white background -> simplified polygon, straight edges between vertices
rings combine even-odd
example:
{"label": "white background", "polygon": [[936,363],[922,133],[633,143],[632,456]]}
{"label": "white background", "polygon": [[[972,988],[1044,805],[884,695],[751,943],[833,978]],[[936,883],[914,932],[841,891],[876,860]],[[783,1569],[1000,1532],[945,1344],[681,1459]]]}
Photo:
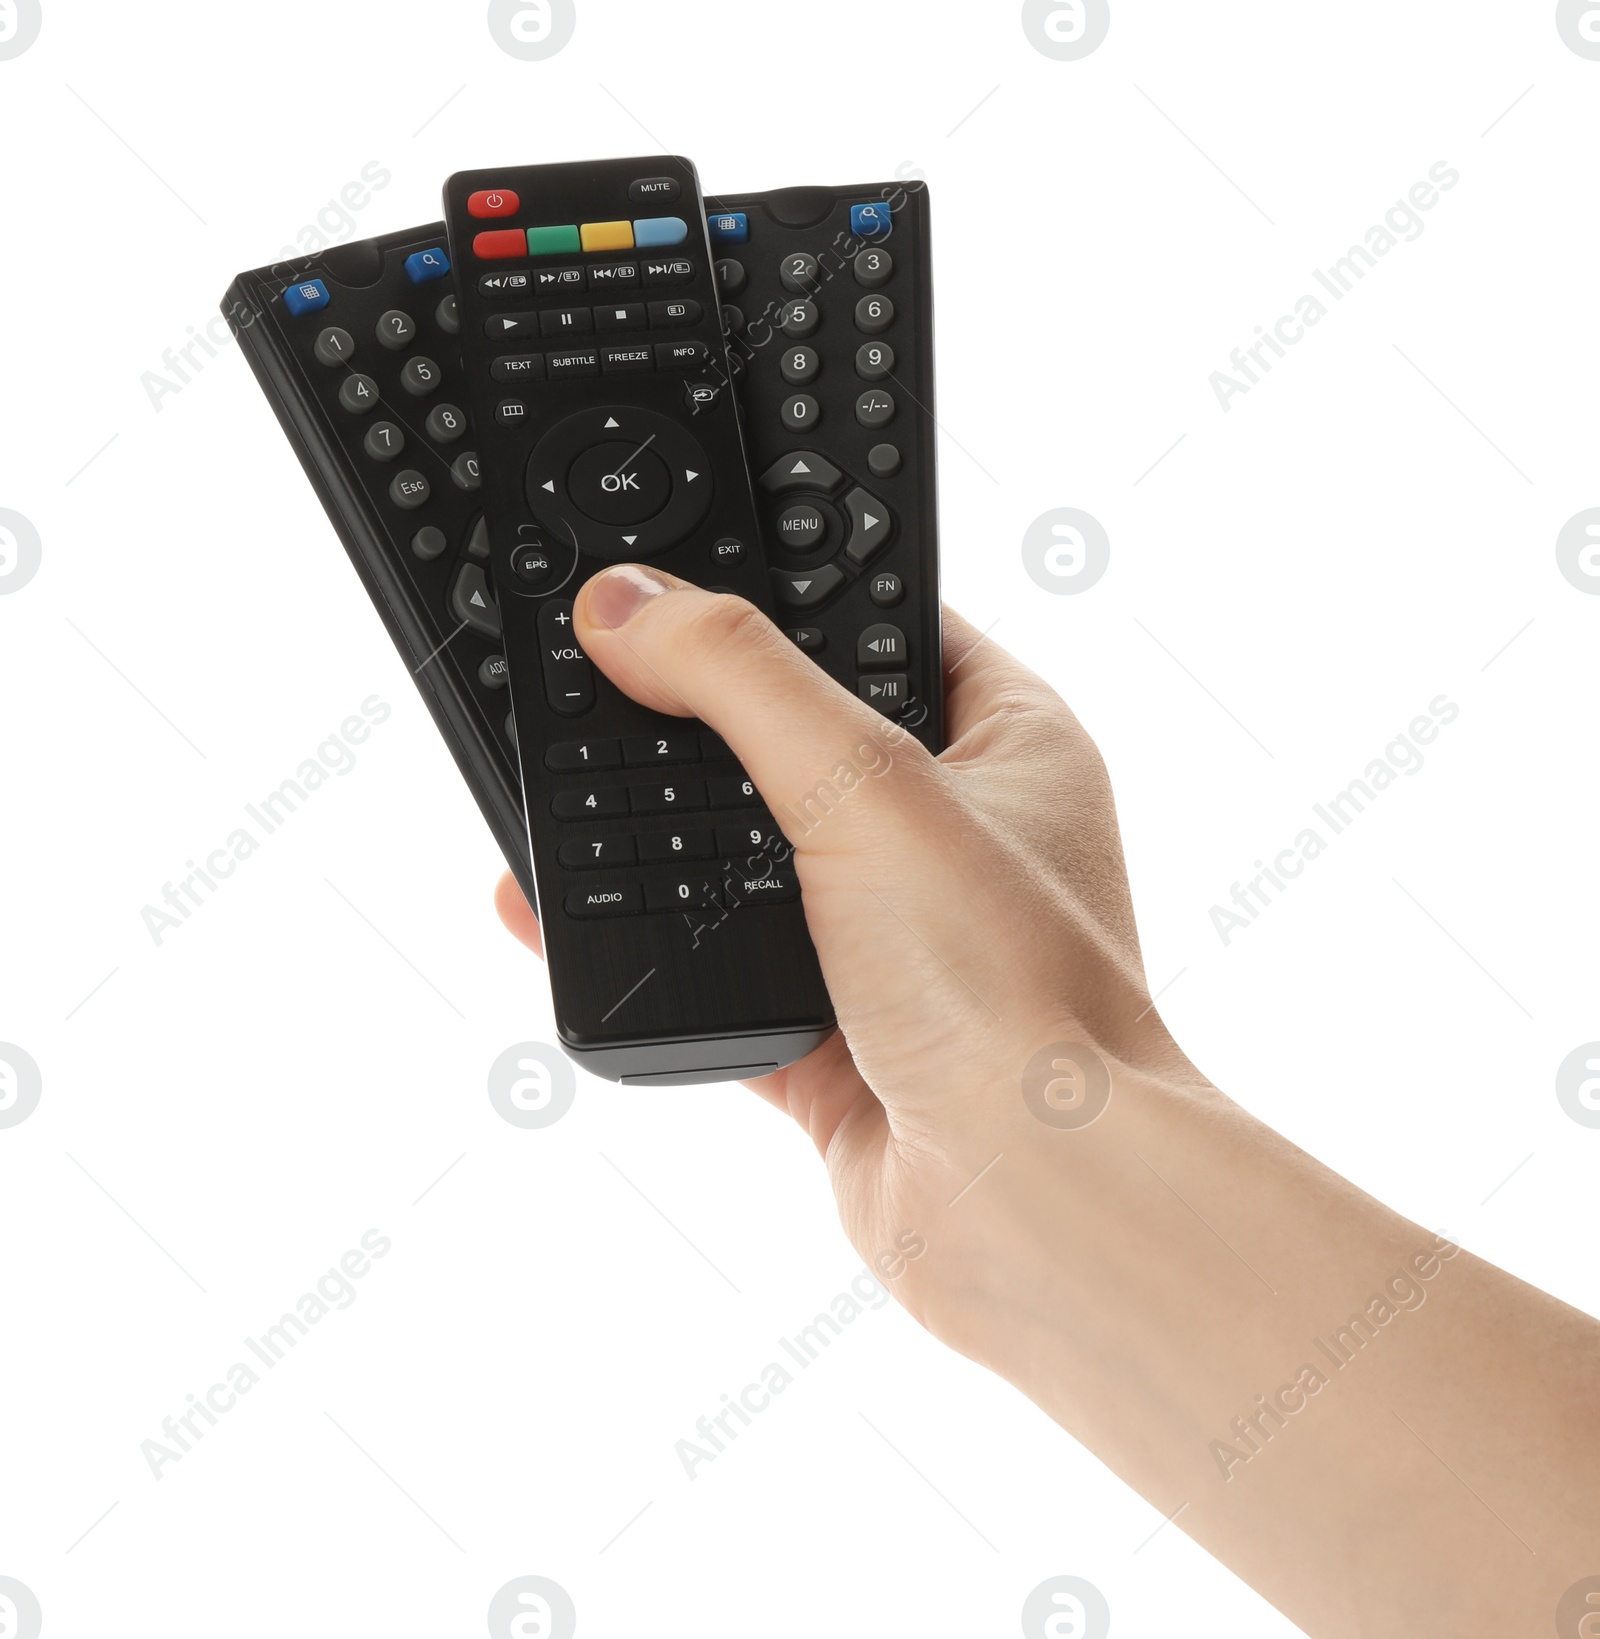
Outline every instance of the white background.
{"label": "white background", "polygon": [[[1600,1134],[1568,1120],[1553,1095],[1557,1063],[1600,1032],[1596,995],[1596,599],[1559,576],[1553,543],[1566,519],[1597,503],[1594,297],[1600,66],[1566,49],[1548,6],[1115,2],[1107,43],[1078,63],[1034,51],[1013,5],[581,1],[574,41],[550,62],[520,63],[495,46],[480,5],[132,6],[47,0],[39,42],[1,67],[0,498],[43,537],[38,577],[1,603],[0,1032],[42,1066],[41,1106],[0,1138],[1,1571],[35,1590],[49,1635],[477,1634],[493,1591],[523,1573],[561,1582],[586,1634],[1009,1635],[1037,1582],[1077,1574],[1105,1592],[1115,1633],[1287,1634],[1288,1624],[1135,1496],[1005,1385],[938,1348],[893,1306],[862,1316],[728,1452],[687,1480],[673,1446],[757,1373],[859,1269],[805,1138],[740,1088],[628,1091],[582,1079],[571,1115],[535,1133],[503,1123],[485,1097],[486,1068],[512,1042],[554,1038],[543,974],[492,919],[496,851],[235,347],[154,410],[140,378],[208,319],[233,272],[270,260],[371,160],[393,173],[343,238],[434,220],[442,177],[462,166],[680,150],[714,191],[927,175],[936,214],[944,570],[949,599],[1054,682],[1105,749],[1116,783],[1151,981],[1177,1037],[1222,1088],[1385,1201],[1583,1308],[1600,1308],[1592,1235]],[[139,1449],[373,1226],[394,1241],[358,1293],[157,1483]],[[139,915],[373,693],[394,708],[359,756],[158,949]],[[1442,693],[1461,716],[1272,909],[1224,948],[1207,914]],[[1462,180],[1270,376],[1224,414],[1207,382],[1440,160]],[[1049,596],[1022,569],[1023,530],[1061,505],[1094,513],[1111,536],[1110,572],[1082,596]]]}

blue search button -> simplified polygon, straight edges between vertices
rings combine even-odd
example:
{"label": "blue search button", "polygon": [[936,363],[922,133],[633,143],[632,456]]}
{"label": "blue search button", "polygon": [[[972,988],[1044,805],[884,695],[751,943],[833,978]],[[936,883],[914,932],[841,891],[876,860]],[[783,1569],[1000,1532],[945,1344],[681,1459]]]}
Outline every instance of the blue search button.
{"label": "blue search button", "polygon": [[447,276],[450,271],[450,261],[442,248],[431,248],[408,256],[404,264],[405,270],[413,284],[420,284]]}
{"label": "blue search button", "polygon": [[332,298],[321,280],[308,280],[287,288],[283,294],[283,301],[289,313],[296,317],[326,307]]}
{"label": "blue search button", "polygon": [[852,206],[850,215],[851,233],[858,238],[880,238],[889,234],[892,228],[892,213],[886,204],[877,203]]}

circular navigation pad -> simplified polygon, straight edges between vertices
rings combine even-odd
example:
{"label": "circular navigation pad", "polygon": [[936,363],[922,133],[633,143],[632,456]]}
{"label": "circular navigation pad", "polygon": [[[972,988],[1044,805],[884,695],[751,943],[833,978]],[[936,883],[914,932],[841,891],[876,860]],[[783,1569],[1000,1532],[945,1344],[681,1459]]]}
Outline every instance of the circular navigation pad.
{"label": "circular navigation pad", "polygon": [[712,502],[713,483],[705,450],[680,422],[654,411],[617,407],[582,411],[558,423],[541,438],[530,455],[525,480],[527,499],[540,523],[584,553],[606,561],[649,557],[674,547],[704,520]]}
{"label": "circular navigation pad", "polygon": [[618,442],[594,446],[576,459],[566,476],[569,496],[584,513],[599,522],[610,524],[640,523],[658,514],[670,498],[673,481],[664,463],[647,448]]}

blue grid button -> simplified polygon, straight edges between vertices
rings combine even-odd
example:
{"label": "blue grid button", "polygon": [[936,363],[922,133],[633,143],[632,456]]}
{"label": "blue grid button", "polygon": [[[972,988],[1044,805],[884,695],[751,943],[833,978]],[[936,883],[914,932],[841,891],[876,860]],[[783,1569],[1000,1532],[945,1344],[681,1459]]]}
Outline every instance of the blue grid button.
{"label": "blue grid button", "polygon": [[707,217],[711,240],[715,244],[728,244],[745,243],[749,240],[748,218],[746,213],[722,213]]}
{"label": "blue grid button", "polygon": [[420,284],[447,276],[450,271],[450,262],[444,250],[437,247],[414,253],[405,259],[404,267],[412,283]]}
{"label": "blue grid button", "polygon": [[296,317],[326,307],[332,298],[321,280],[307,280],[287,288],[283,294],[283,301],[289,313]]}
{"label": "blue grid button", "polygon": [[879,202],[852,206],[850,214],[851,234],[859,238],[880,238],[888,235],[892,229],[892,213],[887,205]]}

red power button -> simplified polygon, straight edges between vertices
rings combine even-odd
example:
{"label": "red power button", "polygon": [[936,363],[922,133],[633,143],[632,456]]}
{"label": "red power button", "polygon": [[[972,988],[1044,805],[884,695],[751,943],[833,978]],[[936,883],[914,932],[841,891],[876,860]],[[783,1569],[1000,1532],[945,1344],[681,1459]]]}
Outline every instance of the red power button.
{"label": "red power button", "polygon": [[498,218],[514,215],[520,207],[520,200],[517,194],[508,190],[477,191],[470,195],[467,204],[468,214],[474,218]]}

